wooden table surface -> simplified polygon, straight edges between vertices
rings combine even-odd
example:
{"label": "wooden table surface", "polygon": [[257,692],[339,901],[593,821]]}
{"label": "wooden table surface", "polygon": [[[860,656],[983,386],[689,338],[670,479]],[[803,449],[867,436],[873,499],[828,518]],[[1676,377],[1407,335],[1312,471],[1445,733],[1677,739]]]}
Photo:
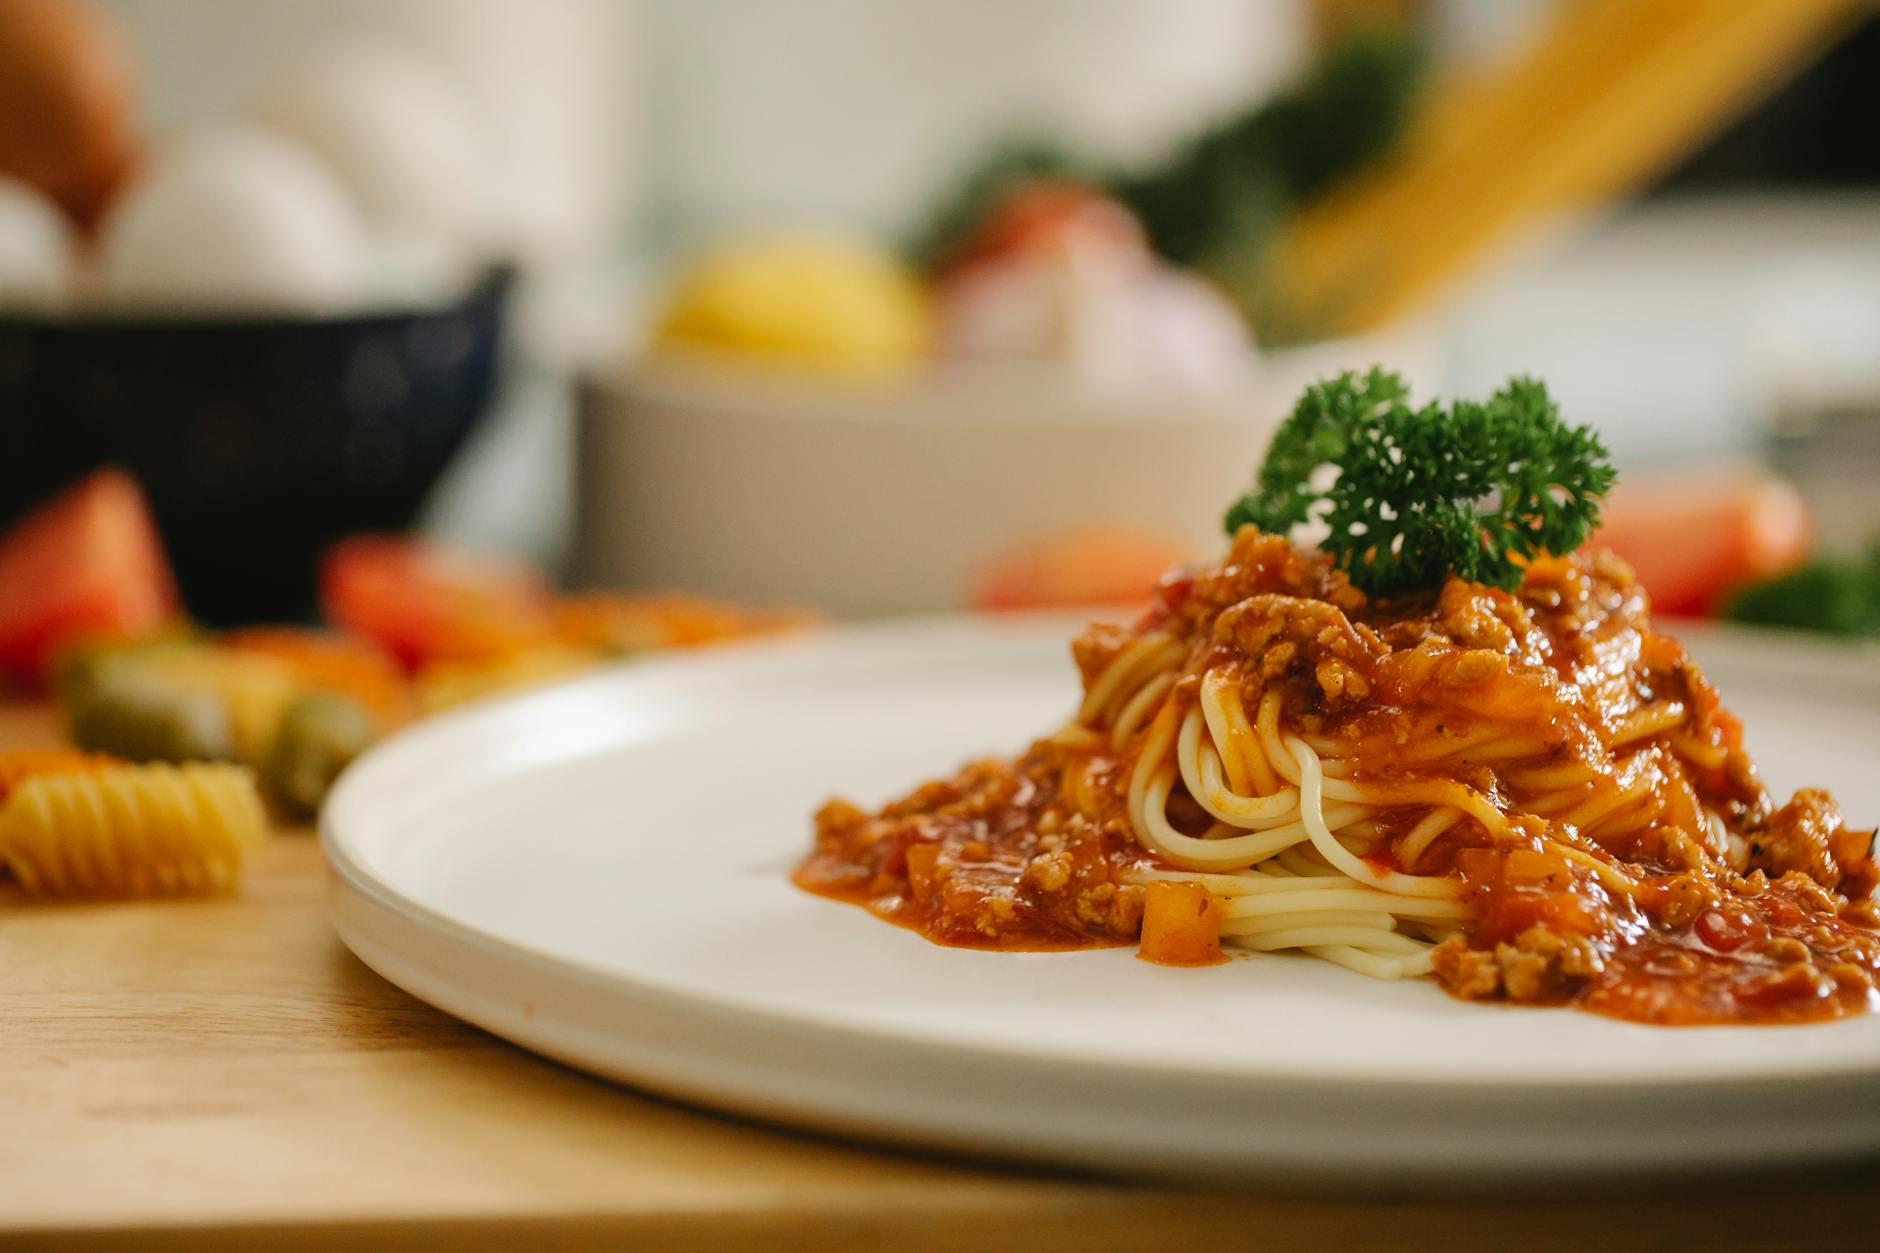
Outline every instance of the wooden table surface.
{"label": "wooden table surface", "polygon": [[[1312,1194],[1255,1186],[1209,1192],[923,1159],[738,1123],[616,1088],[531,1056],[425,1006],[373,975],[337,942],[324,919],[324,867],[311,837],[283,832],[252,863],[240,894],[230,899],[106,905],[34,905],[0,897],[0,1247],[245,1249],[568,1248],[598,1244],[687,1249],[1136,1249],[1206,1241],[1256,1249],[1599,1249],[1873,1247],[1880,1163],[1813,1175],[1549,1193],[1430,1195],[1351,1185]],[[41,711],[0,707],[0,746],[49,739],[52,725]]]}

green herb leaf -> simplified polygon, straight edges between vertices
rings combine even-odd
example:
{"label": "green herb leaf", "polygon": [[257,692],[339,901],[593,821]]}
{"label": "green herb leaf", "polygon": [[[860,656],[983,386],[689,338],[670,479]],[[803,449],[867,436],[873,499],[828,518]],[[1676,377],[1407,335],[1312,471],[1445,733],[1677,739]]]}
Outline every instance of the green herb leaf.
{"label": "green herb leaf", "polygon": [[1880,637],[1880,545],[1863,557],[1826,557],[1781,575],[1748,585],[1735,593],[1724,609],[1724,617],[1739,622],[1854,637]]}
{"label": "green herb leaf", "polygon": [[1438,586],[1448,574],[1505,588],[1518,586],[1525,560],[1541,553],[1566,553],[1577,547],[1597,525],[1601,500],[1615,479],[1606,449],[1590,428],[1565,426],[1543,383],[1518,377],[1487,401],[1410,407],[1402,378],[1374,367],[1366,376],[1348,373],[1309,387],[1271,442],[1254,490],[1233,504],[1225,520],[1230,534],[1246,523],[1280,535],[1305,522],[1319,522],[1330,528],[1320,546],[1366,592],[1384,597]]}

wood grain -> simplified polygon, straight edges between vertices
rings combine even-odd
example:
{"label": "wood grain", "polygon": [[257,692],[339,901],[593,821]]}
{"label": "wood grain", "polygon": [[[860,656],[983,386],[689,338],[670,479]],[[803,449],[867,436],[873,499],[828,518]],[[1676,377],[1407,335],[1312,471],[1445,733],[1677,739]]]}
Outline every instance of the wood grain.
{"label": "wood grain", "polygon": [[[323,865],[310,837],[284,832],[264,848],[235,899],[60,907],[0,899],[0,1246],[80,1249],[505,1249],[604,1246],[723,1250],[1020,1248],[1039,1252],[1204,1243],[1263,1249],[1601,1249],[1866,1247],[1879,1169],[1869,1166],[1813,1176],[1564,1194],[1429,1197],[1366,1187],[1319,1195],[1254,1188],[1208,1192],[1134,1186],[877,1151],[716,1118],[594,1081],[521,1052],[421,1005],[366,970],[334,938],[323,917]],[[52,728],[42,712],[0,708],[0,745],[46,740]]]}

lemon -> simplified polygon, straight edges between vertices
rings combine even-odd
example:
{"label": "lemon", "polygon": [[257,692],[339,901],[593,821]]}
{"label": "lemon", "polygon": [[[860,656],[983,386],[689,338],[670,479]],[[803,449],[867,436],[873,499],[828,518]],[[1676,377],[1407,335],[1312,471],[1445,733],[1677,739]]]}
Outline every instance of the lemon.
{"label": "lemon", "polygon": [[776,238],[749,241],[719,248],[700,258],[675,284],[654,336],[655,351],[684,352],[705,348],[817,373],[875,377],[904,372],[928,357],[931,339],[930,301],[922,282],[890,252],[865,242],[838,238]]}

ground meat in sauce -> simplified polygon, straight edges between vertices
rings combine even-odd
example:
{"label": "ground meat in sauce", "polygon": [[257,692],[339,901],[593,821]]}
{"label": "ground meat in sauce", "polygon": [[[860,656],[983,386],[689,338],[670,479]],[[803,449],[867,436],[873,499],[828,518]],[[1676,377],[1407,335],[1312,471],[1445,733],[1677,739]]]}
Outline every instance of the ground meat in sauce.
{"label": "ground meat in sauce", "polygon": [[1597,945],[1585,936],[1534,926],[1486,951],[1471,948],[1461,940],[1451,940],[1439,946],[1436,958],[1438,976],[1460,997],[1480,1000],[1500,993],[1518,1001],[1549,1001],[1562,999],[1579,983],[1602,972],[1606,962]]}
{"label": "ground meat in sauce", "polygon": [[[1470,820],[1459,821],[1406,866],[1391,851],[1423,812],[1381,816],[1384,868],[1454,876],[1463,886],[1471,920],[1433,952],[1436,979],[1455,997],[1578,1006],[1618,1017],[1665,1024],[1811,1021],[1870,1009],[1880,964],[1872,832],[1848,827],[1826,792],[1806,789],[1778,808],[1742,748],[1741,729],[1678,641],[1651,629],[1647,601],[1624,564],[1603,553],[1534,561],[1518,593],[1451,580],[1436,593],[1371,602],[1322,561],[1247,528],[1220,565],[1165,578],[1153,609],[1133,628],[1093,626],[1071,648],[1086,690],[1143,631],[1157,631],[1185,644],[1189,657],[1167,700],[1194,701],[1199,675],[1220,666],[1239,682],[1249,711],[1276,692],[1288,726],[1337,740],[1361,783],[1453,778],[1490,797],[1511,823],[1498,839]],[[1015,761],[979,761],[872,814],[833,800],[816,817],[816,847],[796,872],[802,887],[855,902],[942,943],[993,948],[1055,949],[1131,942],[1142,924],[1143,892],[1122,876],[1150,862],[1131,835],[1124,799],[1136,737],[1116,751],[1097,731],[1041,742]],[[1519,761],[1429,765],[1428,747],[1484,733],[1524,738]],[[1168,808],[1177,827],[1201,831],[1207,820],[1178,786]],[[1585,818],[1582,826],[1523,809],[1530,799]],[[1624,871],[1624,893],[1599,879],[1600,860]],[[1585,853],[1578,861],[1547,858],[1561,840]]]}
{"label": "ground meat in sauce", "polygon": [[1049,949],[1127,943],[1141,928],[1142,888],[1118,882],[1119,871],[1142,858],[1126,827],[1104,831],[1056,803],[1067,770],[1107,774],[1103,763],[1043,744],[1015,765],[990,760],[969,765],[953,778],[929,783],[873,816],[842,800],[829,801],[816,816],[816,849],[797,871],[797,883],[819,893],[858,901],[886,919],[912,927],[943,943],[967,947]]}

